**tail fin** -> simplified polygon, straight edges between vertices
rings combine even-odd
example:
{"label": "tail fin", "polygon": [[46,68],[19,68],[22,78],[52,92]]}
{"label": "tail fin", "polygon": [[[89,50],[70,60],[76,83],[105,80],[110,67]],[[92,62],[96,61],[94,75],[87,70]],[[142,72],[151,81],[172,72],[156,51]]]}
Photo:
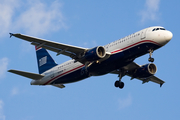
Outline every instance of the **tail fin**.
{"label": "tail fin", "polygon": [[40,47],[40,48],[35,47],[36,51],[37,60],[39,72],[39,74],[41,74],[46,71],[52,68],[57,65],[46,49]]}

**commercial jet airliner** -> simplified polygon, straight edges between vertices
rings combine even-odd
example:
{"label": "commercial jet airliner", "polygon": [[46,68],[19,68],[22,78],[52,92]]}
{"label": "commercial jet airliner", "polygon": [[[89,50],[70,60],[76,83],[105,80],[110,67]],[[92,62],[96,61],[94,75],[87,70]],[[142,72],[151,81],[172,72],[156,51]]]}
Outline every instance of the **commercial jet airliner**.
{"label": "commercial jet airliner", "polygon": [[[124,87],[124,83],[121,81],[122,77],[126,75],[131,77],[131,80],[135,78],[140,80],[144,83],[151,81],[160,85],[160,87],[163,85],[164,81],[153,75],[156,73],[157,69],[156,65],[153,63],[155,58],[152,58],[152,53],[166,44],[172,39],[173,35],[171,32],[160,26],[153,26],[155,27],[150,27],[139,31],[125,37],[103,46],[97,46],[93,48],[88,48],[78,47],[70,45],[54,42],[33,37],[21,34],[16,34],[10,33],[10,37],[14,36],[15,37],[31,42],[32,45],[35,45],[36,51],[39,74],[27,72],[16,70],[10,70],[8,71],[31,79],[31,85],[50,85],[61,88],[63,88],[66,86],[64,84],[76,82],[82,80],[91,76],[97,76],[104,75],[110,73],[118,75],[119,79],[114,83],[115,87],[122,89]],[[61,54],[68,56],[73,59],[59,65],[55,62],[48,52],[47,50],[49,50],[57,53],[57,56]],[[147,53],[149,53],[148,63],[144,65],[139,65],[134,62],[135,59]]]}

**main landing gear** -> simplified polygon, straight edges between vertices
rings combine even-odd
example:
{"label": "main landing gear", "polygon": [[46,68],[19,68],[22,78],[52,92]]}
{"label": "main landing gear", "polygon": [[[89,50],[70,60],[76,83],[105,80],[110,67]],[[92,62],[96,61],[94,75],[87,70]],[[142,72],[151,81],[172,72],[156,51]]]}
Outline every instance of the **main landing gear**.
{"label": "main landing gear", "polygon": [[114,87],[119,87],[121,90],[124,86],[124,82],[118,81],[116,81],[114,85],[116,86]]}
{"label": "main landing gear", "polygon": [[119,87],[121,90],[124,86],[124,82],[121,81],[121,79],[123,76],[121,69],[119,72],[119,76],[117,77],[119,77],[119,81],[117,81],[114,83],[115,87]]}
{"label": "main landing gear", "polygon": [[148,61],[150,62],[154,62],[154,58],[152,58],[152,56],[153,50],[151,48],[149,51],[149,57]]}

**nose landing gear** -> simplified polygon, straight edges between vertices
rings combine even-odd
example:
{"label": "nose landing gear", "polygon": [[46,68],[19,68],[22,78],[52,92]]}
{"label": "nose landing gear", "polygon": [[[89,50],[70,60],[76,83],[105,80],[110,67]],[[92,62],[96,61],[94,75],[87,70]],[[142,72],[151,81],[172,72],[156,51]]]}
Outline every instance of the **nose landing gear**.
{"label": "nose landing gear", "polygon": [[154,62],[154,58],[151,58],[151,57],[147,60],[150,62]]}
{"label": "nose landing gear", "polygon": [[154,58],[152,58],[153,49],[150,49],[149,52],[149,57],[148,61],[150,62],[154,62]]}

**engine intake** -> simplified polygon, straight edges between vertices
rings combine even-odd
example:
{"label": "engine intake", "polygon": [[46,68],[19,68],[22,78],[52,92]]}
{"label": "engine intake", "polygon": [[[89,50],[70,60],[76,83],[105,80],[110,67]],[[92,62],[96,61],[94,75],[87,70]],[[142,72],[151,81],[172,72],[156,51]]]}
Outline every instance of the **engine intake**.
{"label": "engine intake", "polygon": [[106,52],[104,47],[102,46],[98,46],[89,50],[85,53],[84,58],[88,61],[93,61],[101,59],[105,57],[106,56]]}
{"label": "engine intake", "polygon": [[145,78],[149,77],[153,75],[157,72],[157,68],[155,64],[151,63],[144,65],[137,69],[134,75],[135,77],[140,78]]}

